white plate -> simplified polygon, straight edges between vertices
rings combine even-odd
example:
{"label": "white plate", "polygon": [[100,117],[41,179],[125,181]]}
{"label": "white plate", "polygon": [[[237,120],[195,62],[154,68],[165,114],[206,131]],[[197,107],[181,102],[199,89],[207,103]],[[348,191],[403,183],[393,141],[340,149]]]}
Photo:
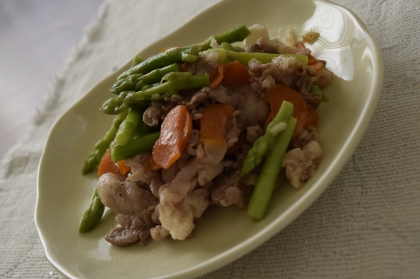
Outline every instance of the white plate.
{"label": "white plate", "polygon": [[112,214],[108,214],[97,229],[82,235],[77,234],[78,222],[87,205],[96,181],[95,175],[81,176],[81,166],[95,143],[109,127],[111,120],[96,110],[110,95],[104,94],[113,83],[118,72],[99,83],[79,102],[62,116],[51,131],[40,164],[38,180],[38,197],[35,217],[37,227],[49,261],[64,276],[79,278],[144,278],[159,277],[186,278],[199,276],[221,267],[241,257],[272,237],[289,224],[314,202],[324,191],[339,173],[350,158],[366,129],[380,94],[382,82],[382,63],[378,47],[364,26],[356,16],[344,8],[324,1],[290,0],[277,1],[269,0],[229,0],[216,4],[197,16],[178,30],[142,51],[143,58],[153,54],[167,45],[183,45],[202,41],[210,35],[224,32],[241,24],[251,25],[257,23],[266,24],[272,37],[277,36],[279,29],[283,32],[290,26],[297,27],[299,34],[314,28],[321,32],[321,39],[310,47],[317,58],[326,60],[328,67],[337,75],[325,92],[330,98],[330,102],[321,104],[319,109],[320,119],[319,127],[324,156],[315,176],[301,190],[295,190],[288,183],[275,192],[265,219],[259,222],[252,222],[244,211],[234,208],[214,208],[205,213],[197,224],[194,237],[185,241],[166,240],[158,242],[150,241],[147,246],[134,245],[124,248],[114,247],[102,238],[115,224]]}

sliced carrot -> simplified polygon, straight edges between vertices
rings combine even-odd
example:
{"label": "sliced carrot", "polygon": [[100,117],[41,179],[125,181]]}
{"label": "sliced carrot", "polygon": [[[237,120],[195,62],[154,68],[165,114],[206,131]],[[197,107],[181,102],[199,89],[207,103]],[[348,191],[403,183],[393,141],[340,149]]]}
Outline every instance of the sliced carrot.
{"label": "sliced carrot", "polygon": [[147,162],[147,168],[153,171],[156,171],[160,169],[161,167],[153,160],[153,156],[150,156]]}
{"label": "sliced carrot", "polygon": [[210,88],[214,89],[215,88],[222,82],[224,75],[224,65],[220,64],[218,67],[217,72],[212,78],[212,80],[210,84]]}
{"label": "sliced carrot", "polygon": [[308,65],[312,65],[317,63],[318,61],[313,55],[309,54],[308,57]]}
{"label": "sliced carrot", "polygon": [[317,72],[319,71],[325,66],[324,63],[317,61],[316,63],[312,64],[308,64],[308,66],[306,67],[311,68],[317,71]]}
{"label": "sliced carrot", "polygon": [[125,164],[125,160],[121,160],[117,162],[117,166],[119,170],[122,174],[125,174],[127,173],[132,169]]}
{"label": "sliced carrot", "polygon": [[212,104],[201,111],[202,116],[200,119],[200,142],[209,142],[222,145],[226,143],[226,136],[229,118],[234,110],[232,106],[225,104]]}
{"label": "sliced carrot", "polygon": [[250,76],[248,72],[248,68],[239,62],[238,61],[234,61],[224,66],[223,75],[223,79],[221,82],[222,85],[226,87],[230,87],[248,84],[249,82]]}
{"label": "sliced carrot", "polygon": [[294,110],[292,116],[296,118],[297,122],[296,127],[294,133],[294,137],[298,136],[304,129],[306,124],[307,114],[307,106],[303,98],[298,92],[291,88],[285,85],[277,84],[267,89],[267,95],[269,100],[270,106],[270,113],[266,121],[266,128],[268,125],[277,114],[283,101],[287,101],[291,102],[294,106]]}
{"label": "sliced carrot", "polygon": [[167,169],[180,157],[183,150],[188,143],[190,137],[192,132],[192,117],[185,106],[179,105],[169,112],[162,123],[160,135],[153,148],[152,153],[153,159],[157,166]]}
{"label": "sliced carrot", "polygon": [[308,105],[307,106],[307,117],[305,127],[307,127],[312,126],[317,127],[319,121],[319,117],[317,111],[312,106]]}
{"label": "sliced carrot", "polygon": [[101,177],[103,174],[108,173],[113,173],[119,175],[121,174],[120,170],[116,165],[111,159],[111,153],[110,149],[108,149],[102,158],[98,168],[98,177]]}

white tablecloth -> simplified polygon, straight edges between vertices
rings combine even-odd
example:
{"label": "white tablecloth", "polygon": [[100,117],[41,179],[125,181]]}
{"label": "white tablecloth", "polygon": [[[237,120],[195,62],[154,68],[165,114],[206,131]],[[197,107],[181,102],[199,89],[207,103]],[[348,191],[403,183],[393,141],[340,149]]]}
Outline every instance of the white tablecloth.
{"label": "white tablecloth", "polygon": [[[353,10],[363,21],[376,39],[381,49],[384,63],[384,85],[377,109],[365,135],[355,153],[342,172],[324,194],[302,215],[284,230],[260,247],[236,261],[205,276],[205,278],[420,278],[420,46],[420,2],[416,0],[367,0],[363,1],[337,0],[336,2]],[[108,0],[100,10],[96,19],[87,29],[85,37],[74,51],[63,70],[58,73],[42,105],[38,108],[33,121],[33,128],[9,151],[1,162],[0,189],[1,226],[0,231],[0,278],[60,278],[46,258],[34,224],[34,211],[36,196],[36,181],[38,164],[48,133],[56,119],[95,84],[131,58],[134,53],[178,27],[193,15],[216,1],[183,0],[182,9],[177,10],[177,17],[173,16],[175,1],[129,0],[124,1]],[[132,34],[132,25],[137,26],[138,34]]]}

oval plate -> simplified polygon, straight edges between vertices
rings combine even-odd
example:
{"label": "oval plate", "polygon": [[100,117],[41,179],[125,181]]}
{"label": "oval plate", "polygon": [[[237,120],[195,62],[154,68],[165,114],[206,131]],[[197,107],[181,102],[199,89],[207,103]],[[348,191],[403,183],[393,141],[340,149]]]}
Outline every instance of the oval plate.
{"label": "oval plate", "polygon": [[95,143],[110,126],[111,120],[96,109],[110,96],[104,93],[110,88],[118,74],[128,67],[130,63],[98,84],[56,122],[50,134],[40,163],[38,179],[38,195],[35,217],[36,225],[48,259],[61,275],[74,278],[146,278],[159,277],[186,278],[199,276],[226,265],[254,249],[275,235],[293,221],[321,195],[339,173],[352,155],[367,127],[381,92],[382,80],[382,63],[379,50],[374,40],[359,19],[345,8],[325,1],[290,0],[276,1],[229,0],[220,2],[201,13],[176,31],[140,52],[144,58],[169,45],[185,45],[201,41],[213,34],[222,33],[241,24],[251,25],[258,23],[266,25],[272,38],[277,37],[280,28],[283,35],[288,27],[295,26],[298,36],[313,28],[321,33],[321,38],[310,47],[316,57],[327,61],[327,67],[337,75],[325,91],[331,102],[322,104],[319,109],[320,120],[319,127],[323,152],[323,159],[314,177],[310,179],[302,189],[296,191],[287,183],[275,192],[264,221],[252,222],[245,212],[234,207],[209,209],[197,223],[193,238],[183,241],[165,240],[158,242],[151,241],[146,246],[134,245],[123,248],[110,245],[102,237],[116,225],[112,213],[107,212],[97,229],[82,235],[77,234],[79,220],[89,202],[89,198],[97,181],[95,174],[83,176],[81,170],[83,163]]}

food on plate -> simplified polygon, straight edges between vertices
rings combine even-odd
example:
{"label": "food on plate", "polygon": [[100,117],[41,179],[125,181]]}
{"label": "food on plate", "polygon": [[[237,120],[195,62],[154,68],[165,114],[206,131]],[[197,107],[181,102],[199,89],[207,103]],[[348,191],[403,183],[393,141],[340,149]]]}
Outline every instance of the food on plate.
{"label": "food on plate", "polygon": [[144,244],[149,239],[159,240],[169,237],[182,240],[192,236],[195,221],[211,206],[237,206],[244,209],[253,220],[263,219],[270,199],[282,176],[286,177],[294,187],[299,188],[314,174],[322,156],[317,127],[319,119],[317,109],[321,102],[329,100],[320,90],[330,82],[333,74],[325,67],[327,62],[316,59],[304,43],[316,40],[320,34],[313,31],[303,36],[303,40],[295,41],[293,32],[289,30],[284,43],[277,39],[271,39],[265,26],[257,24],[249,27],[243,25],[217,36],[212,36],[203,42],[187,46],[169,47],[144,60],[136,56],[130,68],[120,75],[110,90],[115,96],[102,104],[101,111],[115,116],[112,126],[103,138],[98,141],[83,168],[84,174],[98,169],[98,182],[89,207],[80,221],[79,232],[89,231],[99,222],[106,207],[115,212],[117,224],[104,238],[113,245],[124,246],[138,242]]}

